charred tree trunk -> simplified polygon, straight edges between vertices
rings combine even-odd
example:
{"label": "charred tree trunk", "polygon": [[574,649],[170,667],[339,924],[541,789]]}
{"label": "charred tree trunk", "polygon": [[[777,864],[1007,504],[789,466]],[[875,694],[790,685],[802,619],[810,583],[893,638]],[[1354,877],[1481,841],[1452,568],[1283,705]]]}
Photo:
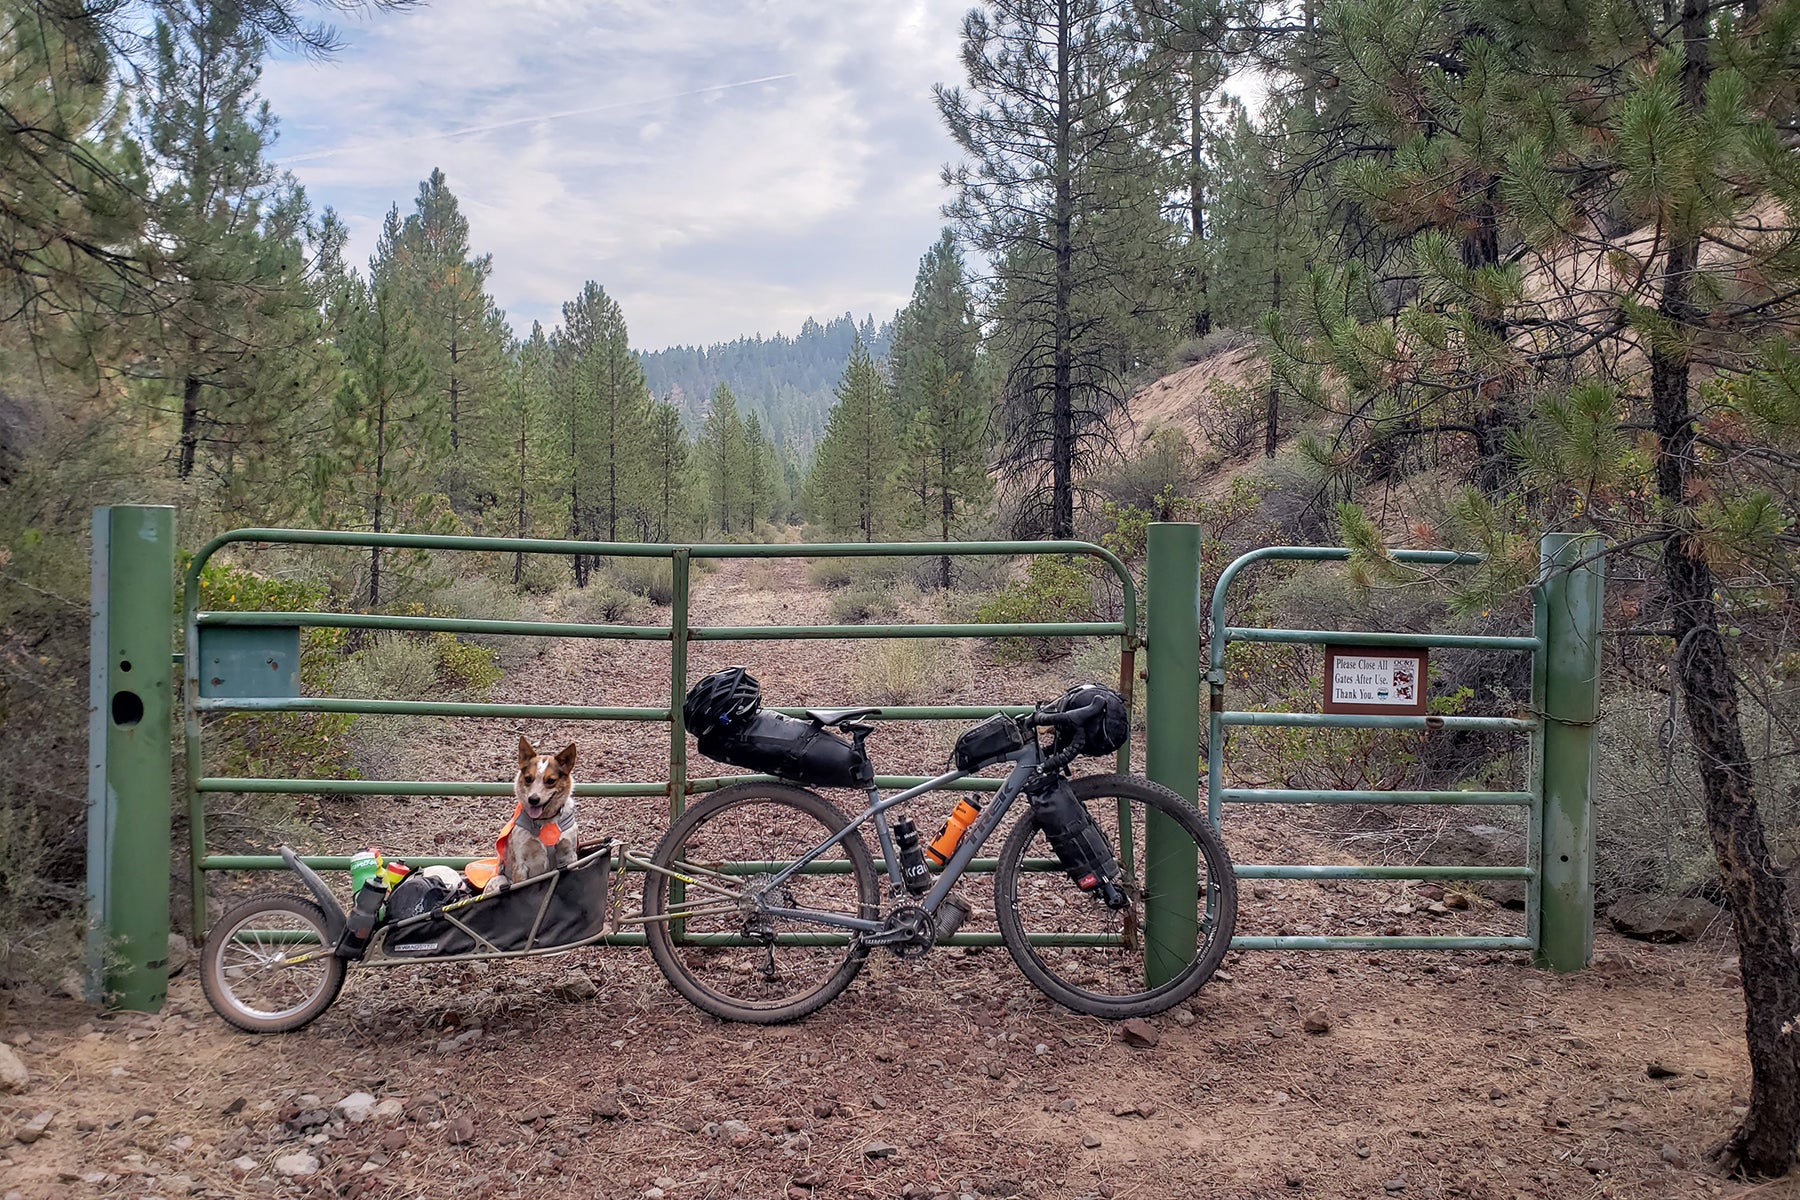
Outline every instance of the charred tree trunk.
{"label": "charred tree trunk", "polygon": [[1208,289],[1209,282],[1205,262],[1204,120],[1203,116],[1206,93],[1203,55],[1196,49],[1191,55],[1189,76],[1190,92],[1190,162],[1189,189],[1191,249],[1197,269],[1197,300],[1193,316],[1193,335],[1197,338],[1205,338],[1213,330]]}
{"label": "charred tree trunk", "polygon": [[178,478],[188,479],[195,469],[200,418],[200,398],[202,383],[196,375],[188,374],[184,379],[178,467]]}
{"label": "charred tree trunk", "polygon": [[1073,202],[1071,149],[1070,142],[1074,117],[1071,104],[1070,17],[1066,1],[1059,6],[1057,57],[1057,115],[1055,161],[1055,194],[1052,229],[1054,259],[1052,415],[1052,538],[1073,537],[1073,465],[1075,450],[1073,379]]}
{"label": "charred tree trunk", "polygon": [[[1714,604],[1714,576],[1684,517],[1693,504],[1690,488],[1695,430],[1690,407],[1690,355],[1677,336],[1651,351],[1651,380],[1658,492],[1669,512],[1663,562],[1677,652],[1674,669],[1703,786],[1708,829],[1735,927],[1746,1010],[1746,1039],[1752,1074],[1749,1108],[1741,1123],[1719,1150],[1730,1166],[1751,1175],[1781,1176],[1792,1166],[1800,1128],[1800,975],[1785,898],[1785,878],[1772,861],[1756,799],[1741,722],[1737,691]],[[1692,298],[1692,276],[1700,264],[1698,231],[1689,229],[1671,236],[1658,303],[1659,314],[1679,330],[1703,319]],[[1692,120],[1700,117],[1709,69],[1710,0],[1686,0],[1681,16],[1685,57],[1681,82],[1682,105]]]}
{"label": "charred tree trunk", "polygon": [[[1276,455],[1279,441],[1279,419],[1280,415],[1278,383],[1272,370],[1266,400],[1264,443],[1265,458],[1273,459]],[[1280,212],[1278,205],[1276,212],[1273,264],[1271,268],[1271,312],[1278,314],[1281,308],[1282,280],[1280,265],[1281,243],[1279,222]]]}

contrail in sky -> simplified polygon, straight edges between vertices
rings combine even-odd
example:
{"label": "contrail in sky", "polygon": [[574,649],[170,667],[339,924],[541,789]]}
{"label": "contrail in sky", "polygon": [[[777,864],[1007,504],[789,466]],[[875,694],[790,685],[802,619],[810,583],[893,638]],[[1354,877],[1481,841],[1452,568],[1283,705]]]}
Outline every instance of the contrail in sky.
{"label": "contrail in sky", "polygon": [[657,103],[796,78],[796,74],[788,73],[755,78],[658,96],[619,101],[593,106],[532,115],[454,129],[363,141],[332,148],[290,156],[277,156],[283,164],[310,162],[350,152],[399,143],[451,138],[489,132],[547,121],[594,114],[629,107]]}

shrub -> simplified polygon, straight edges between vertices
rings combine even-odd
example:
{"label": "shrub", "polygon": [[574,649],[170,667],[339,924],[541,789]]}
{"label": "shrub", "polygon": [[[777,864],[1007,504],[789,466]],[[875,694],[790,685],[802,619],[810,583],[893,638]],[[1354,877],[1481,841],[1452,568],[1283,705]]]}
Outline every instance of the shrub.
{"label": "shrub", "polygon": [[850,672],[851,693],[859,700],[887,704],[931,703],[937,700],[957,683],[959,675],[967,676],[967,648],[934,639],[870,640],[859,645]]}
{"label": "shrub", "polygon": [[673,581],[672,564],[666,560],[643,558],[619,558],[607,561],[602,572],[618,589],[633,595],[646,598],[656,605],[669,605],[673,598]]}
{"label": "shrub", "polygon": [[897,587],[872,583],[860,583],[841,590],[831,597],[828,610],[831,622],[837,624],[884,623],[895,621],[901,616],[902,610]]}
{"label": "shrub", "polygon": [[808,566],[808,576],[812,583],[818,586],[834,590],[846,587],[855,582],[857,577],[852,569],[853,560],[846,558],[822,558],[811,561]]}
{"label": "shrub", "polygon": [[560,604],[563,617],[570,622],[596,624],[632,624],[643,607],[643,600],[610,582],[605,574],[601,574],[591,579],[588,587],[569,590],[562,596]]}
{"label": "shrub", "polygon": [[[434,613],[464,618],[515,621],[530,620],[536,615],[516,589],[487,575],[454,578],[438,593],[433,605]],[[496,662],[504,670],[516,669],[540,655],[545,647],[545,639],[531,635],[485,634],[459,635],[465,642],[492,651]]]}
{"label": "shrub", "polygon": [[1211,447],[1230,458],[1249,458],[1263,448],[1266,432],[1268,379],[1260,374],[1243,383],[1209,382],[1205,394],[1195,405],[1195,420],[1199,432]]}
{"label": "shrub", "polygon": [[[976,621],[989,624],[1086,621],[1098,619],[1093,591],[1094,570],[1088,561],[1068,556],[1041,555],[1031,558],[1025,579],[1008,585],[976,608]],[[1003,661],[1023,661],[1034,656],[1046,662],[1068,654],[1071,639],[1059,637],[1007,637],[998,639],[997,652]]]}
{"label": "shrub", "polygon": [[1172,362],[1178,366],[1188,366],[1213,358],[1228,351],[1250,344],[1251,337],[1244,332],[1227,329],[1216,329],[1203,337],[1186,339],[1177,346],[1172,353]]}
{"label": "shrub", "polygon": [[1110,502],[1147,509],[1160,521],[1175,518],[1174,498],[1192,493],[1200,477],[1199,463],[1185,434],[1180,429],[1168,428],[1156,432],[1139,445],[1130,457],[1094,477],[1094,487]]}

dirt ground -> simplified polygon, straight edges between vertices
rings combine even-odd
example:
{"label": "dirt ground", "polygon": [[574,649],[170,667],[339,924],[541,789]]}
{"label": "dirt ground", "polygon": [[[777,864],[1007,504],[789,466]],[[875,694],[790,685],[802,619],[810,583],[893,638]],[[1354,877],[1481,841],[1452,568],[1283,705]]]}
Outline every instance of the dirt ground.
{"label": "dirt ground", "polygon": [[[0,1098],[0,1198],[185,1196],[510,1197],[1003,1197],[1618,1198],[1800,1195],[1786,1184],[1745,1187],[1716,1176],[1703,1154],[1729,1131],[1748,1086],[1735,967],[1724,943],[1653,947],[1601,934],[1593,970],[1558,978],[1514,955],[1236,952],[1192,1004],[1156,1019],[1154,1046],[1127,1046],[1116,1027],[1064,1011],[1030,988],[1003,950],[941,949],[914,963],[878,953],[843,998],[799,1025],[770,1029],[727,1026],[681,1004],[641,950],[597,950],[527,963],[353,971],[339,1002],[310,1028],[280,1037],[236,1033],[207,1008],[191,970],[177,977],[161,1015],[112,1015],[43,994],[0,995],[0,1030],[32,1075],[27,1092]],[[1238,932],[1516,930],[1520,915],[1475,896],[1469,910],[1433,915],[1413,884],[1245,884]],[[656,704],[667,694],[666,646],[561,643],[508,679],[506,700]],[[504,817],[499,800],[370,801],[322,808],[326,844],[470,853]],[[734,660],[752,666],[772,703],[841,702],[858,646],[845,643],[699,643],[691,675]],[[696,624],[822,621],[825,600],[792,562],[732,563],[704,579],[693,606]],[[524,730],[541,743],[581,742],[584,779],[659,779],[666,748],[655,726],[547,724]],[[435,728],[419,743],[420,777],[505,779],[519,723],[471,721]],[[1344,848],[1288,814],[1233,813],[1226,834],[1238,861],[1344,861]],[[880,770],[923,770],[941,760],[957,728],[916,724],[884,729],[871,743]],[[963,701],[1028,699],[1060,691],[1064,664],[998,670],[978,655]],[[663,824],[658,801],[584,801],[583,829],[649,840]],[[36,1141],[25,1125],[53,1113]]]}

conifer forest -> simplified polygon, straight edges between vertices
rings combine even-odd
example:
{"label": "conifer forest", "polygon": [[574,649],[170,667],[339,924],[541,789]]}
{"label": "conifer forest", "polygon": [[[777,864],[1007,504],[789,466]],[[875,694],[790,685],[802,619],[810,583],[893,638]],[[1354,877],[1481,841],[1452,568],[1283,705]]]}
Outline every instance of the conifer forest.
{"label": "conifer forest", "polygon": [[[962,70],[919,99],[946,136],[939,237],[920,246],[896,312],[839,312],[709,345],[643,346],[598,261],[552,325],[508,318],[457,180],[436,169],[384,211],[372,255],[353,256],[345,215],[314,203],[280,161],[281,122],[259,89],[271,55],[308,55],[328,74],[347,19],[412,20],[413,0],[0,0],[0,989],[55,984],[77,952],[83,883],[89,520],[96,504],[175,504],[184,550],[230,528],[280,526],[643,542],[1090,539],[1142,570],[1148,521],[1200,522],[1207,587],[1239,552],[1272,543],[1350,546],[1348,580],[1296,568],[1245,592],[1233,623],[1512,632],[1526,619],[1544,531],[1601,534],[1607,579],[1601,776],[1595,791],[1601,902],[1638,894],[1713,905],[1743,1005],[1743,1093],[1711,1149],[1721,1177],[1786,1175],[1800,1136],[1800,544],[1800,0],[983,0],[954,29]],[[378,548],[293,563],[251,555],[207,568],[212,605],[490,616],[574,612],[570,620],[642,621],[669,584],[620,560],[507,556],[477,565]],[[814,573],[838,620],[895,620],[893,595],[942,620],[1117,620],[1116,582],[1058,558],[1009,563],[933,557],[883,575]],[[312,678],[502,695],[509,651],[443,636],[308,642]],[[1327,783],[1294,747],[1246,730],[1237,754],[1257,778],[1303,787],[1482,787],[1495,757],[1464,744],[1333,742],[1361,774]],[[236,776],[276,758],[310,775],[391,769],[392,734],[376,720],[318,713],[292,722],[238,716]],[[1432,695],[1457,711],[1514,711],[1532,685],[1488,663],[1446,663]],[[1479,571],[1438,577],[1395,562],[1394,547],[1482,550]],[[1259,660],[1269,708],[1316,702],[1314,681]],[[1075,649],[1055,669],[1108,679]],[[278,817],[242,812],[238,836]]]}

